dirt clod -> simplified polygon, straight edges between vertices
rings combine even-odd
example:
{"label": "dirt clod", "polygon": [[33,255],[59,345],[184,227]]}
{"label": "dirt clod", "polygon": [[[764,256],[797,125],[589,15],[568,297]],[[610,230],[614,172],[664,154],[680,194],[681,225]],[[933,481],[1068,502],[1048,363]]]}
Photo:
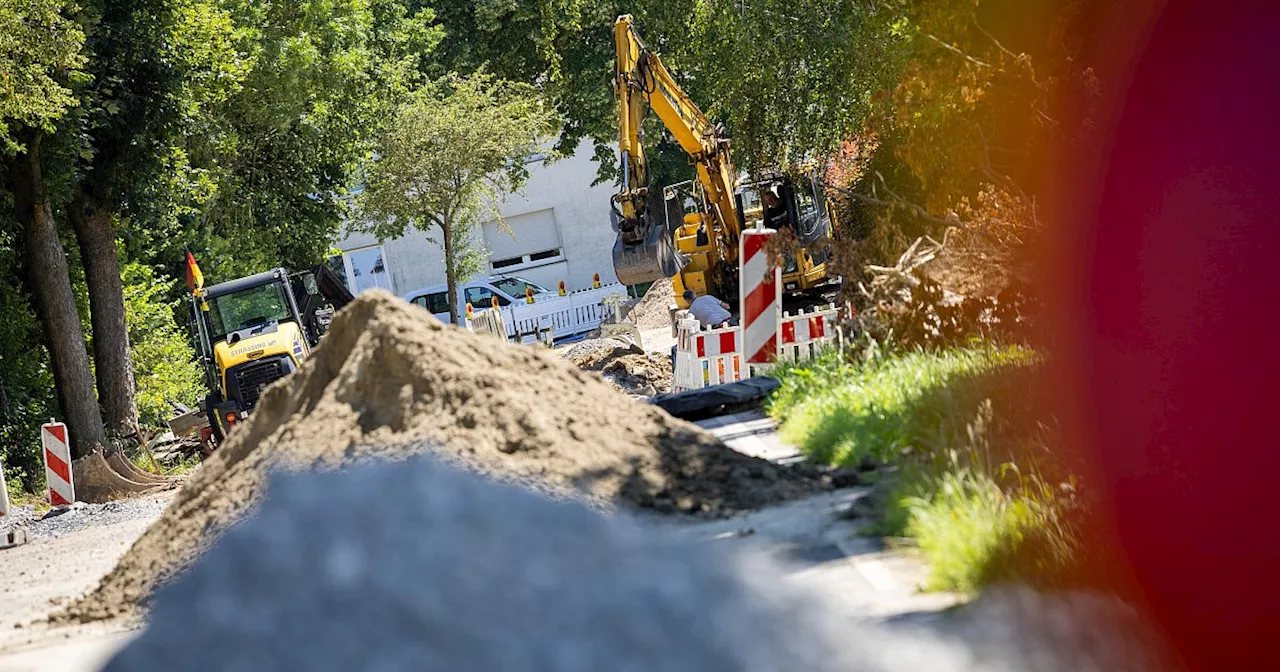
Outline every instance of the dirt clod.
{"label": "dirt clod", "polygon": [[[779,468],[732,451],[709,434],[654,407],[632,401],[594,373],[585,372],[553,354],[447,328],[426,313],[386,293],[367,292],[337,315],[323,344],[296,374],[266,390],[251,418],[188,481],[163,516],[149,528],[95,590],[54,620],[95,620],[130,614],[159,586],[193,563],[228,528],[246,516],[263,497],[267,471],[335,468],[375,458],[398,459],[431,451],[445,460],[505,480],[520,482],[560,496],[584,497],[593,502],[722,516],[806,495],[824,486],[808,471]],[[394,506],[395,492],[369,492]]]}
{"label": "dirt clod", "polygon": [[576,344],[563,353],[564,357],[582,369],[599,372],[605,379],[626,393],[638,396],[653,396],[671,391],[673,379],[672,363],[670,357],[655,353],[647,353],[636,345],[613,339],[593,339]]}

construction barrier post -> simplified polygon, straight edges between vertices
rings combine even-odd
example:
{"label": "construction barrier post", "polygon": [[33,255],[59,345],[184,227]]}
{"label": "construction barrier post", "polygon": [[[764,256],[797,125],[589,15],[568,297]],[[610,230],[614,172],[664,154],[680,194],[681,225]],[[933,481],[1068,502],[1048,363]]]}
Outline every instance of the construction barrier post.
{"label": "construction barrier post", "polygon": [[771,363],[778,355],[778,333],[781,327],[781,269],[775,266],[771,269],[765,247],[775,231],[767,229],[744,230],[741,237],[740,272],[740,307],[745,349],[748,366],[761,366]]}
{"label": "construction barrier post", "polygon": [[0,521],[8,515],[9,503],[2,462],[0,462]]}
{"label": "construction barrier post", "polygon": [[71,453],[67,431],[65,424],[55,422],[51,419],[50,423],[41,426],[41,434],[49,495],[51,505],[55,507],[71,505],[75,501]]}

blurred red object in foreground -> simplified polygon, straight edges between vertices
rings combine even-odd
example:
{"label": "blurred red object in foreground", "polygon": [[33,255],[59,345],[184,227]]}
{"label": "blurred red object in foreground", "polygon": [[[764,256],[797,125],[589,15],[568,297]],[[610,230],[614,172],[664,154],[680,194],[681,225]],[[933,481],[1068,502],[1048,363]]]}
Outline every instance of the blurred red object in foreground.
{"label": "blurred red object in foreground", "polygon": [[1162,9],[1110,8],[1111,24],[1100,18],[1095,50],[1113,49],[1118,86],[1109,93],[1110,123],[1098,148],[1065,148],[1056,209],[1060,216],[1056,283],[1064,333],[1075,333],[1077,350],[1060,358],[1062,382],[1079,391],[1075,429],[1081,468],[1101,485],[1107,500],[1090,528],[1098,548],[1120,555],[1113,576],[1134,592],[1190,670],[1271,669],[1280,628],[1280,452],[1279,408],[1280,266],[1280,2],[1170,2]]}

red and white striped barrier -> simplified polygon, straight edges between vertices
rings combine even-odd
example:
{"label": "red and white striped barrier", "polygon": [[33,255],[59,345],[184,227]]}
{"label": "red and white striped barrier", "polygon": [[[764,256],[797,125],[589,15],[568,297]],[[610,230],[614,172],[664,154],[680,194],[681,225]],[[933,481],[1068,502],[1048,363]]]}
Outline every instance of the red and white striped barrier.
{"label": "red and white striped barrier", "polygon": [[71,453],[65,424],[52,422],[41,426],[41,434],[50,502],[52,506],[68,506],[75,502]]}
{"label": "red and white striped barrier", "polygon": [[838,309],[834,304],[821,308],[814,308],[807,312],[803,311],[794,316],[784,312],[781,322],[781,344],[778,351],[778,360],[783,361],[807,360],[815,358],[821,349],[831,343],[838,342],[840,335],[836,328]]}
{"label": "red and white striped barrier", "polygon": [[8,515],[9,503],[2,462],[0,462],[0,519],[4,518]]}
{"label": "red and white striped barrier", "polygon": [[748,364],[760,366],[769,364],[777,357],[781,310],[781,268],[770,268],[765,247],[774,231],[765,229],[743,231],[741,239],[740,272],[740,301],[745,350]]}
{"label": "red and white striped barrier", "polygon": [[698,321],[691,318],[680,321],[677,326],[678,331],[673,384],[673,391],[677,392],[702,388],[711,385],[738,381],[748,376],[743,345],[743,330],[738,327],[728,327],[716,329],[702,329]]}

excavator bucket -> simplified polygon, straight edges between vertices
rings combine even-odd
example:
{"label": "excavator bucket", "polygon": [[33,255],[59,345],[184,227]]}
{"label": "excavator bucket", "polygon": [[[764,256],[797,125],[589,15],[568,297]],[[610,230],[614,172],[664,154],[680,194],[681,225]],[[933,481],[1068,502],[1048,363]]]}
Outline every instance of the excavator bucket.
{"label": "excavator bucket", "polygon": [[633,285],[656,281],[674,276],[688,263],[688,259],[675,250],[670,235],[663,226],[650,225],[643,242],[631,245],[624,243],[620,236],[615,242],[613,258],[615,272],[620,282],[625,285]]}

